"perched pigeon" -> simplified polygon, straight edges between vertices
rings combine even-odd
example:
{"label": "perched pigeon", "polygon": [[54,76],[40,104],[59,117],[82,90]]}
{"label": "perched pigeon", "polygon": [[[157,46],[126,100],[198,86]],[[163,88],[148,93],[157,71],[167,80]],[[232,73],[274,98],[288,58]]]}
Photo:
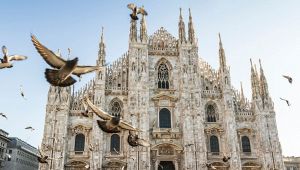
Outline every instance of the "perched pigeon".
{"label": "perched pigeon", "polygon": [[5,154],[8,159],[11,159],[11,155],[7,153]]}
{"label": "perched pigeon", "polygon": [[35,129],[33,127],[29,126],[24,129],[34,131]]}
{"label": "perched pigeon", "polygon": [[4,113],[0,113],[0,117],[1,116],[7,119],[7,117]]}
{"label": "perched pigeon", "polygon": [[131,3],[126,6],[133,11],[132,12],[130,15],[131,19],[134,20],[138,20],[137,14],[147,15],[149,14],[145,11],[144,7],[137,8],[137,6],[135,4]]}
{"label": "perched pigeon", "polygon": [[31,35],[31,39],[33,43],[33,44],[39,53],[47,63],[47,64],[56,69],[49,69],[47,68],[45,72],[45,76],[47,80],[51,85],[56,86],[64,87],[69,86],[75,83],[77,81],[70,75],[73,74],[80,78],[82,74],[84,74],[92,72],[101,69],[101,67],[95,66],[77,66],[78,58],[76,58],[72,60],[65,60],[60,57],[40,43],[34,35]]}
{"label": "perched pigeon", "polygon": [[290,105],[290,103],[287,99],[281,98],[280,99],[286,102],[289,107]]}
{"label": "perched pigeon", "polygon": [[210,163],[205,163],[205,166],[208,168],[212,168],[210,169],[216,170],[217,168]]}
{"label": "perched pigeon", "polygon": [[150,143],[143,139],[140,139],[138,136],[138,135],[132,133],[134,132],[130,131],[129,132],[128,138],[127,140],[130,146],[134,147],[139,146],[143,146],[147,147],[150,146]]}
{"label": "perched pigeon", "polygon": [[37,157],[39,163],[46,164],[44,163],[48,164],[47,158],[48,160],[48,158],[49,157],[43,154],[42,153],[40,149],[38,148],[39,155],[38,158]]}
{"label": "perched pigeon", "polygon": [[290,76],[289,76],[284,75],[282,76],[288,80],[291,85],[293,80]]}
{"label": "perched pigeon", "polygon": [[7,46],[2,46],[2,51],[4,55],[2,59],[0,59],[1,61],[0,65],[0,69],[6,68],[10,68],[14,66],[12,65],[11,61],[16,60],[16,61],[23,60],[27,59],[27,57],[22,55],[8,55],[8,51],[6,47]]}
{"label": "perched pigeon", "polygon": [[141,131],[128,123],[120,119],[120,117],[116,117],[111,115],[104,111],[98,108],[94,105],[92,103],[88,98],[89,97],[85,97],[82,102],[86,102],[87,106],[91,108],[93,112],[103,120],[97,120],[97,122],[100,128],[104,131],[108,133],[117,133],[121,131],[119,130],[125,129],[123,130],[137,131]]}
{"label": "perched pigeon", "polygon": [[228,162],[229,161],[231,157],[230,156],[226,156],[224,155],[222,160],[224,161],[222,162]]}

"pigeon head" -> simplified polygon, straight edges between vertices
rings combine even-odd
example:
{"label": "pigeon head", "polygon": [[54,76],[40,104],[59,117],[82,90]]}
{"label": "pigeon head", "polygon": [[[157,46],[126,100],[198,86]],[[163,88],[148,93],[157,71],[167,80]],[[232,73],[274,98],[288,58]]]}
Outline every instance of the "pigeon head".
{"label": "pigeon head", "polygon": [[7,48],[5,47],[7,46],[2,46],[2,51],[5,57],[6,55],[7,57],[8,52]]}

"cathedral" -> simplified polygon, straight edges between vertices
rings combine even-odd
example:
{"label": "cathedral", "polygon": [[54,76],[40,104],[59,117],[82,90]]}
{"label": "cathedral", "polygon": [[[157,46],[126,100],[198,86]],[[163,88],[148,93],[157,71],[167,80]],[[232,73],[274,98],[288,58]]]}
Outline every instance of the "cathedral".
{"label": "cathedral", "polygon": [[[72,87],[57,87],[51,86],[48,93],[43,139],[41,149],[49,157],[48,164],[40,164],[40,170],[83,170],[87,169],[96,170],[203,170],[207,169],[230,170],[284,170],[281,146],[279,141],[273,102],[269,94],[267,81],[260,60],[258,70],[254,62],[250,64],[252,95],[252,100],[245,99],[242,84],[239,91],[231,85],[231,76],[220,34],[219,38],[219,67],[215,70],[199,56],[192,16],[189,10],[187,30],[180,10],[178,26],[178,36],[171,35],[165,28],[161,27],[152,35],[147,34],[146,16],[142,16],[139,21],[131,20],[129,25],[130,29],[128,51],[110,65],[106,65],[106,55],[103,31],[100,38],[98,57],[94,57],[98,65],[104,68],[96,72],[95,77],[78,91],[74,91]],[[99,128],[97,122],[100,118],[90,110],[87,117],[81,115],[84,110],[82,99],[88,94],[93,104],[112,115],[119,117],[143,131],[137,133],[141,138],[149,141],[151,145],[147,147],[140,146],[135,147],[129,146],[127,140],[129,132],[124,130],[118,133],[106,133]],[[223,160],[224,156],[231,157],[227,162]]]}

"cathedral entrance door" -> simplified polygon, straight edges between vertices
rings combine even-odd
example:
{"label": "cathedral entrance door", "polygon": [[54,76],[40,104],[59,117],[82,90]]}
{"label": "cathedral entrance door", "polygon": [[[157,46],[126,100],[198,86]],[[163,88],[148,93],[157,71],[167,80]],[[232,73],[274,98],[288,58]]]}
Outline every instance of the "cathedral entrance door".
{"label": "cathedral entrance door", "polygon": [[175,170],[175,167],[172,161],[160,161],[159,165],[158,166],[158,170]]}

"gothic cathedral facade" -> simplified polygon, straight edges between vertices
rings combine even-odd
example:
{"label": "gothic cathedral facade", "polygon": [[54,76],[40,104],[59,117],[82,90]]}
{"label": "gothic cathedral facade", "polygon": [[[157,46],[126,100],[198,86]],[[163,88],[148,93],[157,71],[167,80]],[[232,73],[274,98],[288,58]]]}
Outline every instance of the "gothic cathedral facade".
{"label": "gothic cathedral facade", "polygon": [[[244,96],[243,89],[237,90],[232,87],[230,72],[220,36],[219,45],[219,68],[215,70],[199,56],[191,12],[189,15],[188,30],[186,34],[184,21],[180,11],[178,27],[178,38],[173,37],[163,26],[152,35],[148,37],[145,16],[142,17],[140,22],[130,20],[129,50],[111,65],[105,65],[105,45],[102,32],[97,61],[97,65],[103,67],[87,85],[74,93],[71,87],[60,88],[51,86],[49,90],[43,138],[41,148],[45,154],[52,158],[48,164],[40,164],[40,170],[56,169],[77,170],[89,169],[98,170],[135,170],[155,170],[159,169],[170,170],[194,170],[209,169],[204,164],[211,163],[216,169],[229,170],[255,170],[284,169],[281,148],[278,136],[273,103],[268,91],[268,86],[261,63],[259,72],[251,61],[251,73],[252,101],[247,100]],[[84,110],[81,99],[88,94],[95,105],[113,115],[119,116],[143,131],[138,133],[140,137],[147,140],[151,143],[151,147],[131,147],[127,142],[128,131],[112,134],[101,131],[97,124],[98,117],[91,112],[87,118],[80,114]],[[222,160],[224,155],[232,157],[227,163]]]}

